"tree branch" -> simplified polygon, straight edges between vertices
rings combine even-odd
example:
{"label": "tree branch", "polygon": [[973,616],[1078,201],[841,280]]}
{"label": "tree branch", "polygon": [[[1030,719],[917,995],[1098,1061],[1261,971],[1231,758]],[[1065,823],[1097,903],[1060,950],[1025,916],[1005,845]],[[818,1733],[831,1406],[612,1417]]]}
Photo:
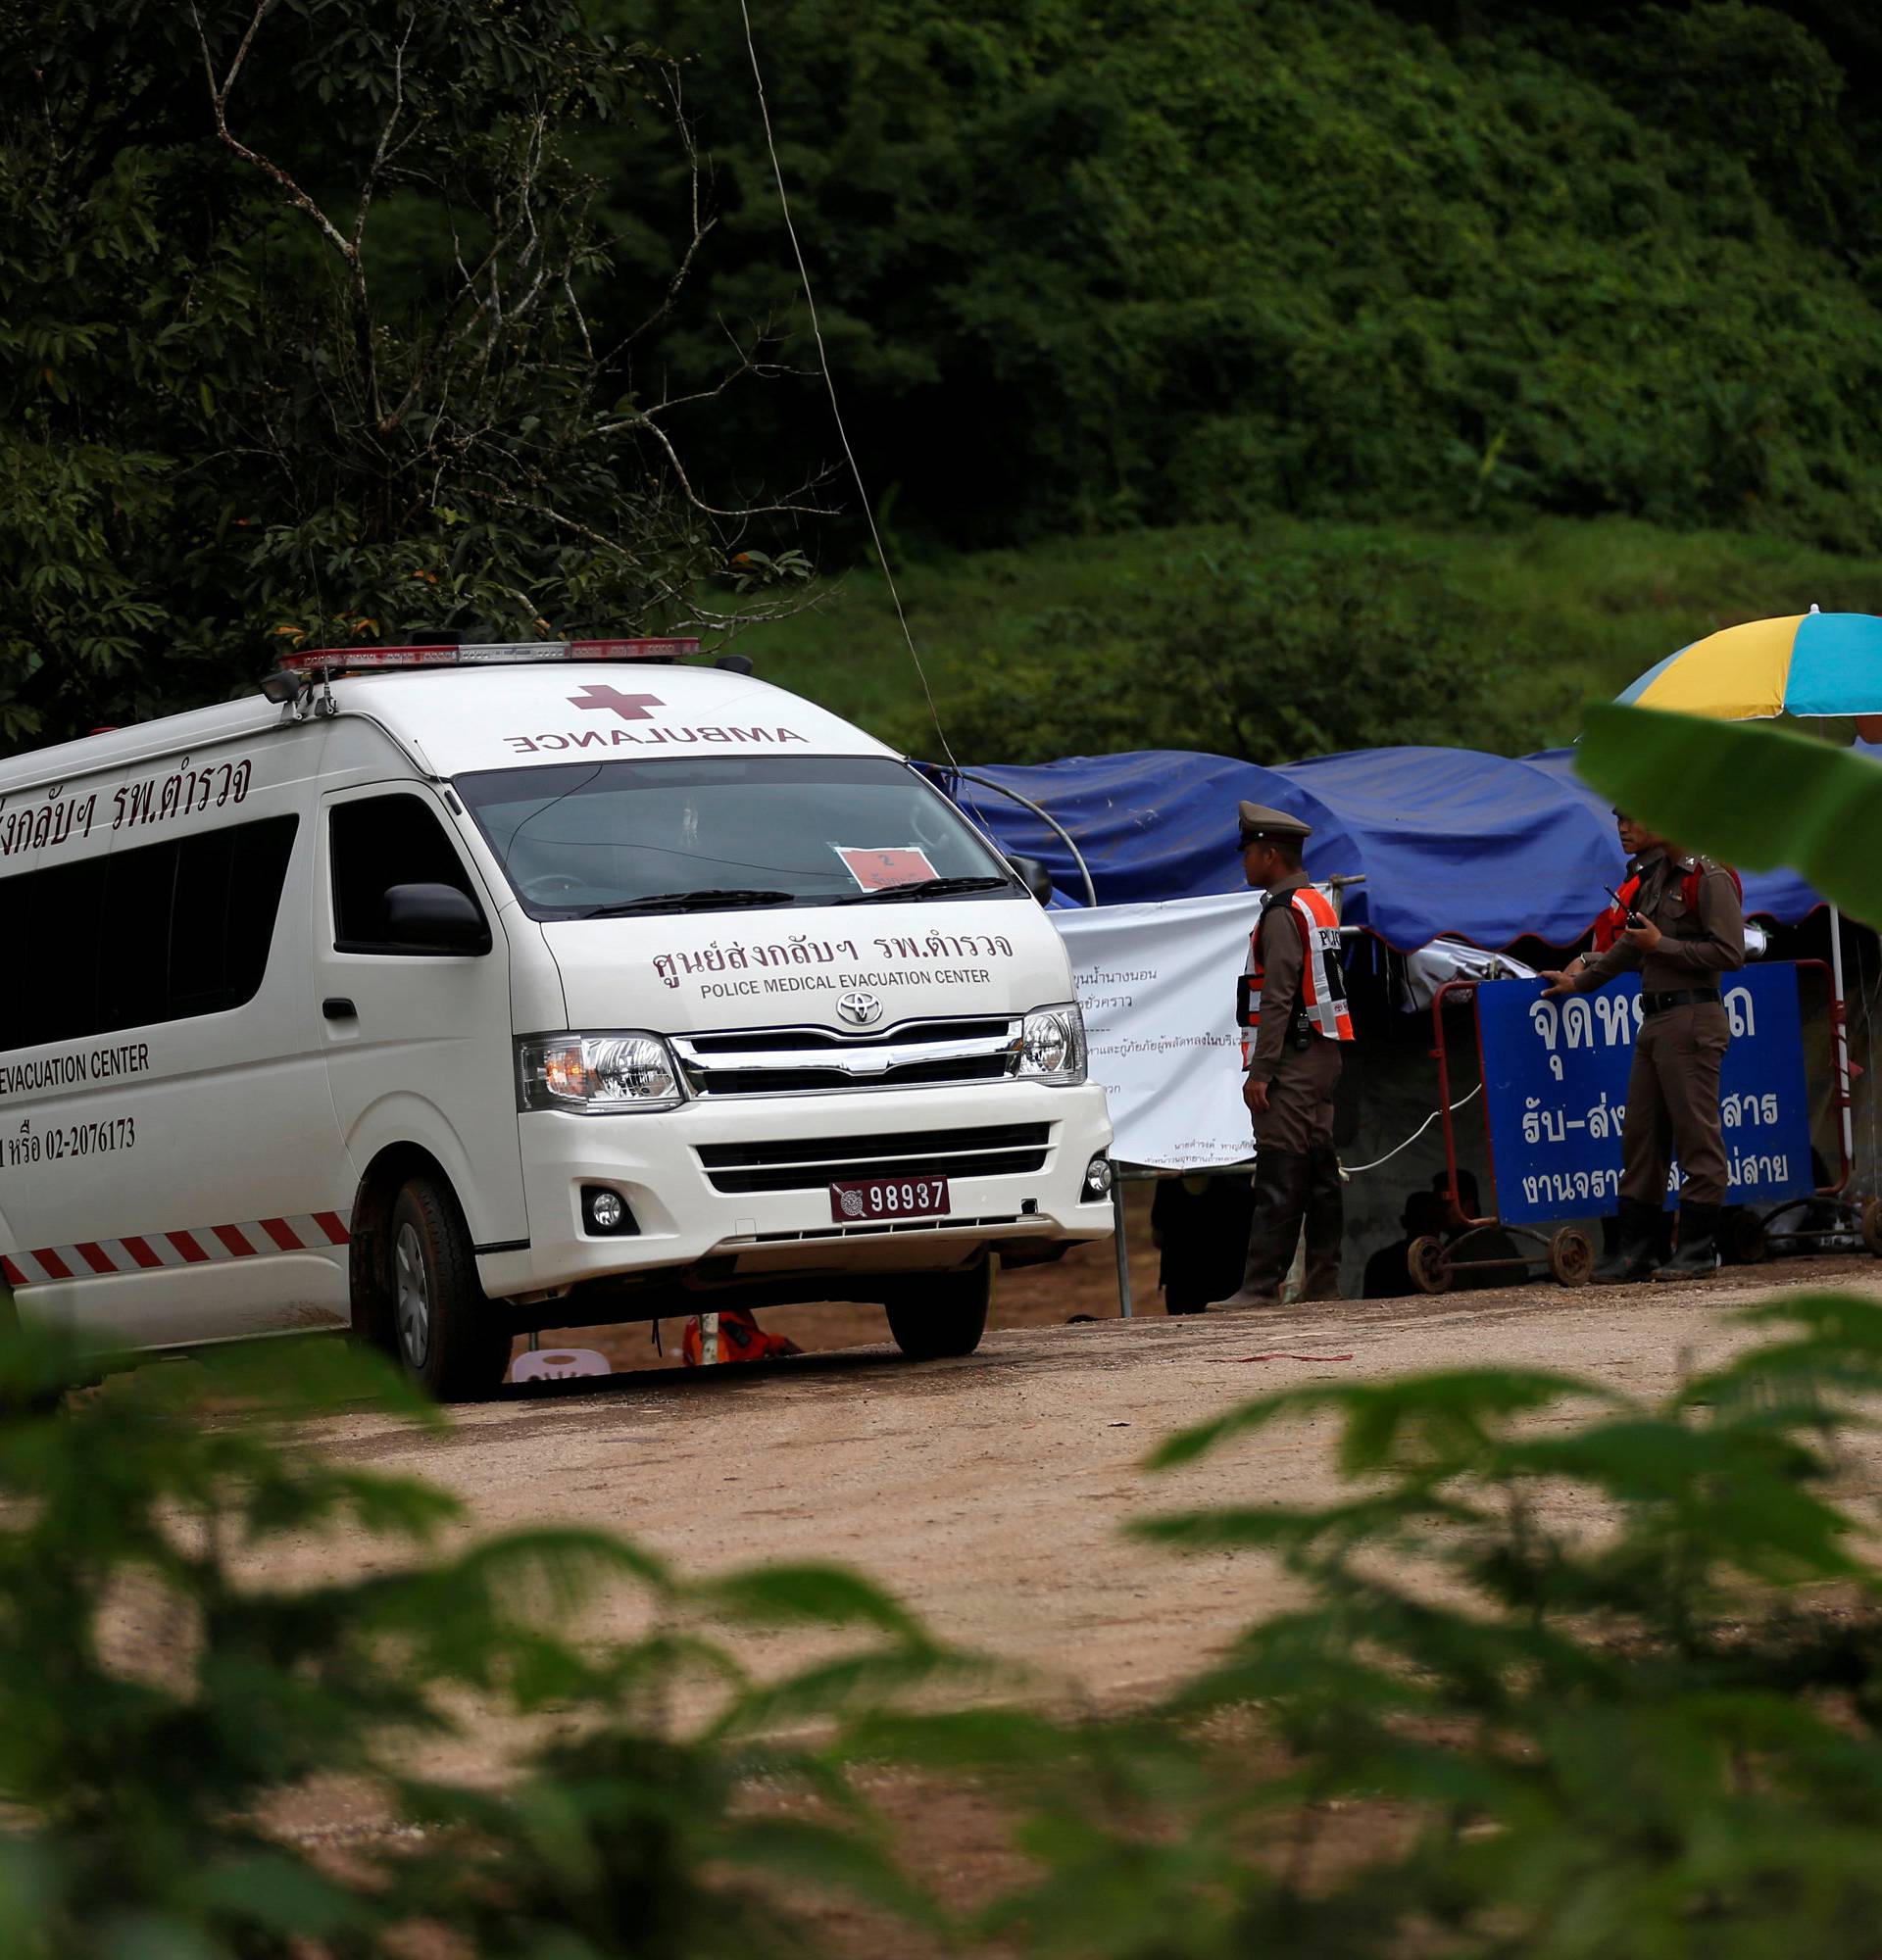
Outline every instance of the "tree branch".
{"label": "tree branch", "polygon": [[261,26],[276,0],[259,0],[226,74],[219,87],[206,32],[195,0],[189,3],[202,53],[216,129],[221,141],[246,163],[274,181],[290,205],[310,218],[346,263],[355,311],[355,337],[370,401],[376,406],[378,398],[365,272],[359,241],[366,214],[363,203],[354,240],[349,240],[285,169],[242,143],[230,130],[227,119],[227,102]]}
{"label": "tree branch", "polygon": [[241,159],[272,179],[290,204],[310,218],[350,265],[358,259],[355,248],[285,170],[242,143],[229,129],[226,115],[227,100],[263,20],[272,10],[275,0],[260,0],[227,74],[220,87],[216,84],[213,61],[198,10],[191,0],[191,12],[202,50],[216,130],[221,141]]}

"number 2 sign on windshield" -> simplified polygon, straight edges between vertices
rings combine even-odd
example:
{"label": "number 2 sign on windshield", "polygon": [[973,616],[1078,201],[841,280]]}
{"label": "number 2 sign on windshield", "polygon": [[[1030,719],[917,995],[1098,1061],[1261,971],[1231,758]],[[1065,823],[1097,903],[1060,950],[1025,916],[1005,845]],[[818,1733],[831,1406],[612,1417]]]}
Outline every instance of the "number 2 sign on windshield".
{"label": "number 2 sign on windshield", "polygon": [[916,845],[885,849],[831,846],[861,890],[867,891],[883,890],[935,878],[938,874],[925,853]]}

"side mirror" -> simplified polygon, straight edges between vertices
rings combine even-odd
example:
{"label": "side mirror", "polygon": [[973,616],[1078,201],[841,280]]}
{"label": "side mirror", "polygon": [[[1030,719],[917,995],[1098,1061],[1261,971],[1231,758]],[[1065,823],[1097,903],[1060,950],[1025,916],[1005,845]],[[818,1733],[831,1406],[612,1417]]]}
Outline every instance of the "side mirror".
{"label": "side mirror", "polygon": [[408,883],[388,888],[384,897],[388,937],[394,942],[443,954],[482,955],[490,951],[492,943],[489,930],[475,903],[460,889],[441,883]]}
{"label": "side mirror", "polygon": [[1009,865],[1038,904],[1044,906],[1049,905],[1053,894],[1053,887],[1047,866],[1041,859],[1025,856],[1013,856],[1008,858]]}

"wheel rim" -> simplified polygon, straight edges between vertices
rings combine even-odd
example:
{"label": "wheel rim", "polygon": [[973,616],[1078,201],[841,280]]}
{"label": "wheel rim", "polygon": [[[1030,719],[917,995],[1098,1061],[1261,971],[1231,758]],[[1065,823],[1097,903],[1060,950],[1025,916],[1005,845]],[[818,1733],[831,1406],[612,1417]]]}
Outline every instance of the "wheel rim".
{"label": "wheel rim", "polygon": [[1452,1277],[1451,1263],[1444,1253],[1441,1243],[1434,1237],[1426,1236],[1415,1240],[1408,1250],[1408,1266],[1412,1277],[1422,1292],[1433,1294],[1447,1291]]}
{"label": "wheel rim", "polygon": [[395,1244],[395,1278],[397,1325],[402,1356],[412,1369],[422,1369],[428,1356],[429,1341],[428,1279],[421,1246],[416,1228],[410,1222],[400,1225]]}
{"label": "wheel rim", "polygon": [[1594,1263],[1593,1246],[1586,1236],[1574,1228],[1565,1228],[1556,1236],[1550,1250],[1553,1274],[1559,1282],[1567,1286],[1579,1286],[1588,1278]]}

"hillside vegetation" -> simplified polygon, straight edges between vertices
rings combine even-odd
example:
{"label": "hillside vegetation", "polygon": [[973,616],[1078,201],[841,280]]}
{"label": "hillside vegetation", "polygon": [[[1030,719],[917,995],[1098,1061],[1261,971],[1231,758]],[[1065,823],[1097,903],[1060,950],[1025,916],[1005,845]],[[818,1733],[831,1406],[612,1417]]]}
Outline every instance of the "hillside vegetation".
{"label": "hillside vegetation", "polygon": [[[1348,747],[1429,742],[1518,753],[1574,740],[1584,701],[1609,698],[1665,655],[1730,620],[1805,609],[1882,611],[1882,557],[1835,555],[1769,537],[1713,531],[1675,533],[1632,519],[1538,519],[1519,526],[1453,529],[1274,518],[1249,524],[1140,530],[975,553],[927,553],[899,576],[912,632],[950,743],[961,761],[1031,761],[1139,748],[1191,748],[1273,762]],[[753,629],[740,643],[765,677],[827,703],[896,746],[928,759],[939,755],[935,727],[879,570],[867,564],[817,587],[810,612]]]}
{"label": "hillside vegetation", "polygon": [[[1517,748],[1572,733],[1574,710],[1708,623],[1872,595],[1882,514],[1882,19],[1868,1],[1331,0],[772,0],[753,16],[781,162],[867,495],[915,575],[963,753],[1035,755],[1151,736],[1270,755],[1367,743],[1389,729]],[[0,18],[0,52],[33,81],[0,106],[0,747],[25,746],[244,688],[283,644],[397,639],[420,629],[521,637],[672,628],[796,595],[810,566],[841,582],[866,549],[766,151],[741,10],[690,0],[278,0],[249,35],[249,0],[178,10],[29,0]],[[906,701],[855,575],[846,608],[774,629],[777,668],[913,741]]]}
{"label": "hillside vegetation", "polygon": [[[1843,549],[1882,544],[1882,275],[1877,259],[1882,23],[1858,5],[1375,4],[1375,0],[878,0],[863,12],[827,0],[780,0],[753,17],[794,212],[868,480],[903,515],[962,544],[1010,544],[1057,531],[1285,514],[1481,521],[1530,511],[1753,529]],[[721,217],[667,332],[662,357],[702,379],[722,362],[726,332],[799,325],[803,304],[765,152],[739,12],[690,0],[612,0],[619,21],[684,61],[686,95]],[[725,459],[783,481],[805,457],[836,454],[819,383],[808,380],[712,419]],[[648,146],[612,183],[619,222],[684,238],[679,210],[647,201],[661,145]]]}

